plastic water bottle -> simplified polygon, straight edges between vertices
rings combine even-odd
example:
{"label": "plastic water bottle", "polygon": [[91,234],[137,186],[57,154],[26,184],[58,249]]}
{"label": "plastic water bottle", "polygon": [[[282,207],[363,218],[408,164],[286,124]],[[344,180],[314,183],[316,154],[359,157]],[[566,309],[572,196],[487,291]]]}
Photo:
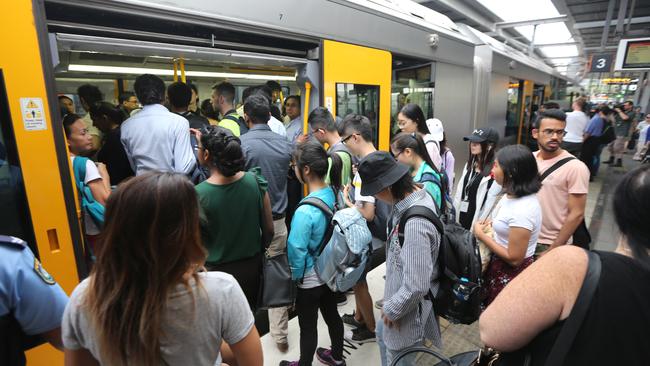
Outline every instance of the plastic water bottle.
{"label": "plastic water bottle", "polygon": [[468,301],[472,291],[467,278],[462,277],[459,282],[455,284],[452,290],[455,296],[456,301],[460,302],[464,302]]}

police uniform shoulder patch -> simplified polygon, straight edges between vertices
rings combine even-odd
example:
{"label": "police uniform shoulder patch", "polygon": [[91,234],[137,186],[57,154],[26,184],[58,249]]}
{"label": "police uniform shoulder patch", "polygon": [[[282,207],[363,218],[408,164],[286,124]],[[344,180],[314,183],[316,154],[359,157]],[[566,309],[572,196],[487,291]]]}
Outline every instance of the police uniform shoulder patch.
{"label": "police uniform shoulder patch", "polygon": [[52,276],[45,270],[40,262],[37,258],[34,258],[34,270],[37,274],[46,284],[50,285],[54,285],[57,283],[56,282]]}

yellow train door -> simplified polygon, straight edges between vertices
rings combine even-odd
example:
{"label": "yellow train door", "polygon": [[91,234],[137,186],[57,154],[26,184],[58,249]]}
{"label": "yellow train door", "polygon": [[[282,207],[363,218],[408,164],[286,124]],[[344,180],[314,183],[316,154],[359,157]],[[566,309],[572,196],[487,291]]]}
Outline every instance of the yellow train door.
{"label": "yellow train door", "polygon": [[[58,113],[58,104],[52,88],[53,80],[50,76],[52,67],[48,47],[42,1],[17,0],[11,2],[10,8],[0,14],[0,36],[3,52],[0,65],[0,234],[19,236],[26,240],[45,267],[69,294],[79,281],[80,273],[85,274],[85,268],[78,268],[81,256],[80,234],[64,137]],[[46,344],[30,350],[27,354],[29,365],[63,365],[63,353]]]}
{"label": "yellow train door", "polygon": [[322,44],[322,104],[330,110],[337,120],[351,113],[362,114],[369,118],[373,127],[373,138],[376,146],[382,150],[388,150],[390,137],[390,115],[392,60],[392,54],[387,51],[332,41],[324,40]]}

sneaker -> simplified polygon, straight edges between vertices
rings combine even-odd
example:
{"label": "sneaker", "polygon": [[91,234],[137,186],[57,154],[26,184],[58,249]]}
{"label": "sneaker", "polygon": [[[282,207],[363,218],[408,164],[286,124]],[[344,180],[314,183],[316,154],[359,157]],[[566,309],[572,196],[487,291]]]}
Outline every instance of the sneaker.
{"label": "sneaker", "polygon": [[376,341],[376,333],[370,331],[367,327],[363,326],[349,331],[345,331],[344,338],[349,341],[354,342],[358,344],[362,344]]}
{"label": "sneaker", "polygon": [[385,299],[379,299],[381,300],[377,300],[374,304],[376,308],[381,310],[382,308],[383,310],[384,300]]}
{"label": "sneaker", "polygon": [[615,164],[611,165],[614,167],[623,167],[622,163],[622,159],[617,159]]}
{"label": "sneaker", "polygon": [[279,366],[299,366],[299,361],[288,361],[284,360],[279,363]]}
{"label": "sneaker", "polygon": [[[316,352],[316,356],[320,362],[326,365],[335,366],[345,366],[346,364],[344,360],[340,361],[335,360],[332,356],[331,351],[330,349],[323,348],[319,347]],[[285,365],[280,365],[283,366]]]}
{"label": "sneaker", "polygon": [[347,296],[346,297],[345,293],[340,293],[336,292],[335,295],[336,301],[338,306],[343,306],[347,304],[348,303]]}
{"label": "sneaker", "polygon": [[605,161],[602,161],[602,164],[614,164],[614,156],[611,156],[609,160]]}
{"label": "sneaker", "polygon": [[352,314],[345,314],[341,316],[342,320],[345,325],[349,325],[354,327],[357,328],[363,327],[364,325],[355,319],[355,313],[353,310]]}

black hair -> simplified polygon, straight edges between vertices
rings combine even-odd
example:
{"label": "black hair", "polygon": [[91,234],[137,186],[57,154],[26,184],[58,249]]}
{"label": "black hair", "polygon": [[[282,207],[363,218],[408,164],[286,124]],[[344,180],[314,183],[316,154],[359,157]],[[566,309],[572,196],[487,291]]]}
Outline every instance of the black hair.
{"label": "black hair", "polygon": [[144,74],[137,77],[134,84],[134,89],[137,97],[141,104],[144,106],[155,104],[162,104],[165,96],[165,85],[162,79],[156,75],[148,74]]}
{"label": "black hair", "polygon": [[338,132],[336,123],[332,115],[328,109],[324,107],[319,106],[310,113],[308,117],[308,123],[312,128],[314,130],[319,129],[323,129],[329,132],[337,131]]}
{"label": "black hair", "polygon": [[198,89],[196,85],[192,83],[188,82],[187,83],[187,84],[191,89],[192,90],[197,94],[197,99],[198,97]]}
{"label": "black hair", "polygon": [[66,138],[69,138],[71,133],[71,125],[75,123],[76,121],[81,119],[82,118],[78,115],[74,114],[68,114],[63,117],[62,122],[63,125]]}
{"label": "black hair", "polygon": [[430,132],[426,124],[426,120],[423,112],[421,108],[416,104],[412,103],[408,103],[402,107],[402,109],[398,112],[402,114],[416,123],[418,132],[426,135],[430,133]]}
{"label": "black hair", "polygon": [[187,84],[182,82],[174,82],[167,87],[167,95],[170,103],[172,107],[179,108],[187,108],[191,101],[192,95],[192,91],[191,87]]}
{"label": "black hair", "polygon": [[260,85],[248,88],[247,89],[249,94],[245,97],[252,95],[261,95],[267,99],[269,103],[269,107],[271,115],[278,120],[282,120],[282,115],[280,109],[273,103],[272,98],[272,89],[265,85]]}
{"label": "black hair", "polygon": [[280,91],[282,90],[281,85],[277,82],[273,80],[268,80],[265,85],[273,91]]}
{"label": "black hair", "polygon": [[120,109],[115,107],[113,104],[103,101],[92,105],[89,112],[92,119],[98,116],[105,116],[112,122],[118,125],[122,123],[124,119],[124,115]]}
{"label": "black hair", "polygon": [[103,95],[98,87],[94,85],[89,84],[85,84],[78,87],[77,93],[84,103],[85,102],[88,106],[90,106],[97,102],[103,100]]}
{"label": "black hair", "polygon": [[389,187],[390,192],[394,199],[398,200],[403,200],[406,196],[407,193],[411,193],[415,191],[416,185],[414,181],[412,176],[407,172],[397,181]]}
{"label": "black hair", "polygon": [[120,105],[124,102],[129,100],[132,97],[136,95],[132,92],[128,91],[121,93],[118,98],[118,102]]}
{"label": "black hair", "polygon": [[268,99],[262,95],[254,94],[245,99],[244,108],[244,113],[251,119],[254,124],[268,123],[270,110],[270,105]]}
{"label": "black hair", "polygon": [[553,119],[555,119],[566,123],[566,113],[559,109],[554,109],[556,108],[552,109],[547,109],[543,111],[538,114],[538,117],[534,123],[534,128],[539,129],[541,125],[541,121],[546,118]]}
{"label": "black hair", "polygon": [[424,160],[426,164],[430,166],[432,169],[437,170],[437,169],[430,157],[427,150],[423,139],[421,134],[417,133],[411,133],[401,132],[394,137],[391,143],[391,145],[401,152],[408,148],[415,152],[419,156]]}
{"label": "black hair", "polygon": [[549,109],[559,109],[560,107],[558,103],[554,102],[547,102],[542,105],[546,110]]}
{"label": "black hair", "polygon": [[285,99],[284,104],[284,105],[286,109],[286,104],[288,100],[293,99],[297,102],[299,109],[301,108],[301,100],[300,96],[296,95],[292,95],[290,96],[289,96]]}
{"label": "black hair", "polygon": [[210,99],[206,99],[201,103],[200,108],[200,110],[203,116],[207,118],[218,119],[218,113],[215,111]]}
{"label": "black hair", "polygon": [[[293,155],[294,162],[301,173],[305,165],[309,167],[311,172],[320,178],[325,178],[329,170],[329,176],[330,186],[337,192],[341,189],[342,183],[342,170],[343,164],[340,156],[336,153],[327,153],[321,144],[313,140],[308,140],[296,146]],[[331,160],[331,168],[329,166]]]}
{"label": "black hair", "polygon": [[610,107],[604,104],[597,108],[597,112],[601,112],[606,115],[606,116],[611,114],[613,111],[613,110],[609,108]]}
{"label": "black hair", "polygon": [[537,163],[529,148],[523,145],[510,145],[501,149],[497,154],[497,160],[499,165],[503,172],[504,178],[502,185],[506,193],[513,195],[518,198],[533,194],[539,191],[542,185],[538,171]]}
{"label": "black hair", "polygon": [[357,133],[367,142],[372,142],[372,129],[371,124],[368,118],[362,115],[354,114],[350,114],[345,117],[341,123],[340,135],[344,135],[348,133]]}
{"label": "black hair", "polygon": [[201,136],[201,143],[204,149],[208,151],[210,155],[210,161],[211,165],[226,177],[230,177],[234,175],[238,172],[244,170],[246,161],[241,146],[241,141],[228,130],[222,127],[216,126],[206,126]]}
{"label": "black hair", "polygon": [[442,157],[445,152],[449,149],[447,145],[446,133],[444,131],[443,133],[443,137],[442,141],[439,142],[439,150],[441,157]]}
{"label": "black hair", "polygon": [[475,168],[473,164],[477,165],[478,169],[484,177],[490,176],[491,169],[493,164],[497,146],[495,143],[487,141],[480,142],[481,148],[481,152],[477,160],[471,153],[471,144],[472,143],[468,144],[469,154],[467,164],[467,168],[470,172]]}
{"label": "black hair", "polygon": [[627,244],[631,250],[634,257],[642,262],[646,267],[650,268],[650,258],[648,252],[650,248],[650,224],[650,212],[647,205],[650,200],[650,165],[642,165],[626,174],[622,179],[615,189],[613,201],[614,214],[616,222],[621,232],[627,240]]}
{"label": "black hair", "polygon": [[228,82],[222,82],[218,84],[217,84],[212,87],[212,89],[216,91],[219,96],[223,96],[226,101],[231,104],[234,103],[235,93],[236,95],[236,90],[234,86],[230,83]]}

